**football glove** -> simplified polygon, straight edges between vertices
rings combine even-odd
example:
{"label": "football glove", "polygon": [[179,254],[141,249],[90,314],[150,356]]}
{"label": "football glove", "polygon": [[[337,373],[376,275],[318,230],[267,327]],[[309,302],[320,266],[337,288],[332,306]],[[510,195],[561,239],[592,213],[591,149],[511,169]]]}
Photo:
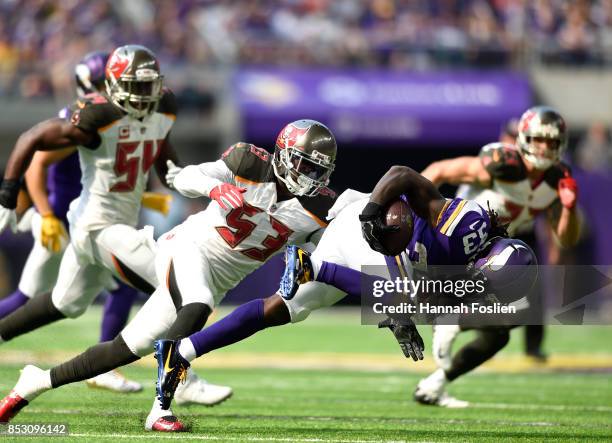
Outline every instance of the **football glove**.
{"label": "football glove", "polygon": [[386,320],[381,321],[378,325],[379,328],[387,327],[391,330],[399,344],[406,358],[411,357],[414,361],[423,360],[424,343],[414,323],[409,319],[407,319],[406,323],[401,323],[396,320],[388,317]]}
{"label": "football glove", "polygon": [[359,217],[361,224],[363,237],[372,249],[385,255],[391,255],[382,244],[381,240],[385,233],[396,231],[399,227],[395,225],[391,226],[387,226],[384,221],[383,207],[375,202],[369,202],[365,207]]}
{"label": "football glove", "polygon": [[176,176],[181,172],[183,168],[176,165],[174,163],[172,160],[167,160],[166,165],[167,163],[167,168],[168,168],[166,173],[165,178],[167,184],[170,188],[174,189],[174,187],[173,183]]}
{"label": "football glove", "polygon": [[16,216],[15,209],[17,205],[17,198],[20,187],[20,182],[17,180],[9,180],[5,179],[0,186],[0,233],[10,226],[11,230],[15,233],[16,229]]}
{"label": "football glove", "polygon": [[62,243],[68,239],[68,236],[62,222],[53,214],[51,213],[42,216],[41,233],[41,244],[47,249],[55,253],[59,252],[62,248]]}
{"label": "football glove", "polygon": [[575,206],[577,201],[578,187],[576,180],[570,176],[568,172],[565,172],[565,177],[559,180],[558,185],[558,193],[561,203],[565,208],[569,209],[573,209]]}
{"label": "football glove", "polygon": [[224,210],[230,209],[235,209],[244,205],[244,198],[242,194],[246,192],[246,188],[241,188],[228,183],[222,183],[211,190],[209,194],[210,198],[216,201]]}
{"label": "football glove", "polygon": [[165,216],[167,216],[169,212],[173,196],[169,194],[156,193],[152,192],[144,192],[142,198],[142,205],[146,208],[159,212]]}

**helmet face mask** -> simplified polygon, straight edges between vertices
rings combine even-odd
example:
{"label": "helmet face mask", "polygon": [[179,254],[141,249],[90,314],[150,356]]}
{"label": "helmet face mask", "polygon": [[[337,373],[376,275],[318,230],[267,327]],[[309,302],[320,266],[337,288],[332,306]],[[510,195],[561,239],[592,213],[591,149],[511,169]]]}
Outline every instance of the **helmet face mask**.
{"label": "helmet face mask", "polygon": [[517,144],[521,150],[523,157],[537,169],[544,170],[550,167],[560,159],[567,146],[567,131],[565,123],[562,117],[552,108],[543,106],[539,106],[528,109],[520,119]]}
{"label": "helmet face mask", "polygon": [[507,303],[518,300],[528,294],[538,277],[538,265],[536,256],[530,247],[522,241],[516,239],[499,237],[493,237],[487,241],[476,255],[471,267],[476,275],[484,279],[495,296],[498,300]]}
{"label": "helmet face mask", "polygon": [[287,188],[293,195],[311,197],[317,195],[320,190],[328,185],[331,174],[335,168],[336,142],[330,130],[320,123],[312,120],[301,120],[289,124],[281,132],[277,140],[273,161],[273,168],[276,176]]}
{"label": "helmet face mask", "polygon": [[107,92],[114,104],[134,118],[142,118],[154,112],[162,95],[163,77],[160,72],[158,63],[153,53],[145,47],[136,45],[129,45],[118,48],[111,54],[106,69],[106,86]]}

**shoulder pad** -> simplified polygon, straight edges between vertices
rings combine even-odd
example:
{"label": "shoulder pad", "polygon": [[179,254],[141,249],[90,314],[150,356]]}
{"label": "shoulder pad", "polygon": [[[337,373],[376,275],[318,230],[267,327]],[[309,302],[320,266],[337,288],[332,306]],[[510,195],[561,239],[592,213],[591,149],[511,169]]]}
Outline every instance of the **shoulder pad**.
{"label": "shoulder pad", "polygon": [[273,181],[272,155],[268,151],[248,143],[240,142],[231,146],[223,153],[221,158],[232,172],[234,175],[253,182],[260,183]]}
{"label": "shoulder pad", "polygon": [[175,95],[173,93],[170,89],[164,88],[163,93],[157,108],[157,112],[164,114],[168,114],[172,116],[177,116],[178,108]]}
{"label": "shoulder pad", "polygon": [[328,187],[321,189],[317,195],[313,197],[298,197],[298,200],[304,209],[314,216],[322,227],[327,225],[327,219],[329,211],[334,204],[337,198],[337,193]]}
{"label": "shoulder pad", "polygon": [[438,224],[437,229],[443,237],[439,237],[447,249],[447,253],[452,264],[466,264],[468,260],[482,245],[487,239],[490,228],[490,219],[488,214],[479,204],[472,200],[454,199],[447,207],[442,215],[442,219]]}
{"label": "shoulder pad", "polygon": [[96,132],[100,129],[119,119],[123,118],[124,114],[120,109],[113,104],[103,95],[98,93],[89,94],[75,102],[74,109],[71,119],[72,124],[87,132]]}
{"label": "shoulder pad", "polygon": [[510,144],[497,142],[488,144],[481,149],[479,156],[483,165],[492,178],[505,181],[519,181],[526,178],[526,169],[519,150],[516,146]]}
{"label": "shoulder pad", "polygon": [[558,162],[553,165],[545,171],[543,179],[548,185],[554,189],[556,189],[558,185],[559,180],[563,178],[571,175],[571,168],[566,164],[562,162]]}

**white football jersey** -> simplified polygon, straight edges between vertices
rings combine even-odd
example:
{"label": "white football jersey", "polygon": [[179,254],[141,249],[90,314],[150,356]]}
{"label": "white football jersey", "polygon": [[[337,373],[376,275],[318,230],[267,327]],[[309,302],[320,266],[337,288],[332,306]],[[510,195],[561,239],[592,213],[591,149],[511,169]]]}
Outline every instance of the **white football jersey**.
{"label": "white football jersey", "polygon": [[327,188],[315,197],[297,197],[277,202],[276,182],[269,152],[250,144],[240,143],[233,146],[216,162],[199,165],[202,174],[246,189],[244,195],[245,205],[237,209],[224,210],[214,199],[204,211],[195,214],[161,238],[181,237],[181,241],[195,242],[209,264],[210,289],[217,295],[223,294],[233,287],[247,275],[277,253],[282,251],[287,244],[301,244],[317,241],[327,224],[326,217],[335,200],[335,194]]}
{"label": "white football jersey", "polygon": [[115,224],[137,225],[142,196],[147,184],[149,173],[162,149],[164,140],[172,127],[177,112],[172,92],[166,91],[159,104],[157,111],[141,120],[130,117],[108,101],[107,97],[99,94],[93,94],[87,97],[86,101],[78,103],[79,108],[72,115],[71,120],[74,125],[88,132],[97,134],[95,142],[92,146],[78,146],[82,177],[82,190],[80,195],[71,205],[68,216],[71,226],[82,231],[93,231]]}
{"label": "white football jersey", "polygon": [[510,224],[508,229],[510,236],[526,234],[533,230],[534,221],[537,215],[551,207],[558,198],[557,186],[559,181],[569,169],[562,162],[554,165],[545,171],[541,181],[533,183],[528,179],[525,166],[518,148],[512,145],[500,143],[492,143],[483,147],[480,154],[483,164],[491,176],[492,181],[490,189],[472,185],[462,185],[457,192],[458,197],[477,201],[485,209],[488,205],[499,214],[501,221]]}

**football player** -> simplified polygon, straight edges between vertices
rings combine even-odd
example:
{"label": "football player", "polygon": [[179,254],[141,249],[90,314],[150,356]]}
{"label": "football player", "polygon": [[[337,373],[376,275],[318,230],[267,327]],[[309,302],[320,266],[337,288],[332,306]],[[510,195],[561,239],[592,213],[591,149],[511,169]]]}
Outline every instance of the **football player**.
{"label": "football player", "polygon": [[[25,175],[28,192],[37,212],[32,215],[31,221],[34,244],[25,264],[17,290],[0,301],[0,320],[34,297],[51,292],[56,280],[62,255],[67,240],[66,227],[68,223],[66,216],[70,202],[79,196],[81,191],[79,158],[75,148],[70,147],[56,151],[40,151],[35,153]],[[137,291],[117,280],[118,287],[109,292],[104,311],[100,341],[112,340],[126,324],[130,309],[137,295]],[[93,52],[86,55],[75,67],[75,75],[77,95],[81,101],[88,95],[104,91],[105,67],[110,53],[102,52]],[[111,371],[88,381],[89,386],[107,389],[119,392],[137,392],[143,389],[139,383],[127,379],[117,371]],[[71,107],[65,107],[59,113],[60,118],[69,119],[73,111]]]}
{"label": "football player", "polygon": [[[170,405],[174,389],[194,358],[244,339],[265,328],[305,320],[313,310],[335,304],[348,293],[361,294],[360,270],[363,265],[387,266],[390,277],[412,275],[413,267],[426,273],[428,264],[457,264],[466,265],[481,248],[489,236],[498,237],[506,232],[477,203],[461,199],[444,199],[434,185],[410,168],[395,166],[380,180],[369,199],[365,194],[348,191],[343,194],[330,212],[330,217],[335,217],[324,233],[310,260],[302,249],[294,247],[287,248],[287,267],[279,293],[265,299],[257,299],[240,306],[229,315],[207,328],[179,341],[161,340],[156,342],[158,365],[158,397],[166,407]],[[382,208],[389,202],[403,195],[410,202],[413,213],[412,237],[408,248],[397,257],[390,257],[378,240],[380,233],[386,230],[382,218]],[[402,323],[390,318],[379,326],[391,328],[405,354],[415,360],[422,359],[423,343],[414,325],[407,319]],[[366,236],[362,237],[360,219]]]}
{"label": "football player", "polygon": [[[517,144],[493,143],[482,148],[479,156],[457,158],[433,163],[423,171],[423,175],[436,184],[465,184],[459,189],[462,195],[488,205],[499,214],[505,222],[509,222],[509,232],[535,248],[534,220],[538,214],[545,212],[552,231],[562,245],[570,246],[576,243],[579,233],[579,220],[576,207],[577,195],[577,185],[568,168],[560,159],[566,148],[568,135],[566,124],[560,114],[550,107],[538,106],[526,110],[518,124]],[[446,387],[448,383],[477,367],[493,356],[508,343],[510,327],[476,329],[477,337],[451,357],[452,343],[462,329],[460,325],[435,325],[434,330],[433,353],[438,369],[428,377],[420,381],[415,392],[415,398],[418,402],[446,407],[466,407],[468,403],[446,395]],[[542,358],[540,347],[543,335],[543,325],[531,325],[528,334],[528,354]],[[530,303],[533,310],[541,306],[541,300],[532,299]],[[536,284],[527,300],[540,295]]]}
{"label": "football player", "polygon": [[[219,161],[178,168],[170,160],[167,180],[177,191],[188,197],[210,197],[212,201],[207,208],[160,237],[158,242],[159,250],[154,265],[160,283],[147,302],[115,340],[97,345],[71,360],[46,371],[27,365],[14,389],[0,404],[0,421],[7,421],[30,401],[46,390],[85,379],[137,360],[152,351],[155,339],[166,337],[177,339],[187,336],[202,328],[215,305],[220,302],[226,292],[283,248],[287,242],[302,244],[317,242],[326,226],[326,216],[335,199],[335,194],[326,187],[334,167],[337,149],[334,135],[323,124],[310,120],[299,120],[287,125],[278,136],[274,155],[249,143],[239,143],[229,148]],[[156,398],[145,424],[145,429],[161,431],[181,430],[183,426],[172,414],[166,403]],[[264,303],[261,299],[255,310],[261,310]],[[179,378],[189,377],[188,372],[182,371]],[[173,362],[165,361],[165,365],[172,368]]]}
{"label": "football player", "polygon": [[[35,151],[57,153],[77,145],[82,174],[82,189],[78,198],[71,203],[67,218],[70,223],[70,242],[62,256],[56,283],[51,293],[40,293],[0,321],[0,341],[6,341],[44,325],[67,317],[72,318],[81,315],[100,291],[113,283],[113,276],[148,294],[152,293],[157,283],[154,266],[156,247],[149,230],[136,230],[140,206],[150,169],[154,166],[161,177],[166,176],[168,160],[177,160],[168,136],[176,115],[176,106],[173,94],[162,86],[162,77],[157,60],[149,49],[136,45],[126,45],[114,50],[106,65],[105,79],[107,94],[93,93],[80,99],[69,120],[58,118],[47,120],[35,126],[20,137],[9,159],[0,191],[0,228],[14,221],[15,194],[22,174]],[[192,375],[182,400],[215,405],[232,394],[230,388],[207,385]],[[52,223],[55,229],[44,234],[51,238],[61,232],[60,224]],[[91,376],[100,375],[116,367],[111,366]],[[115,338],[121,343],[121,336]]]}

